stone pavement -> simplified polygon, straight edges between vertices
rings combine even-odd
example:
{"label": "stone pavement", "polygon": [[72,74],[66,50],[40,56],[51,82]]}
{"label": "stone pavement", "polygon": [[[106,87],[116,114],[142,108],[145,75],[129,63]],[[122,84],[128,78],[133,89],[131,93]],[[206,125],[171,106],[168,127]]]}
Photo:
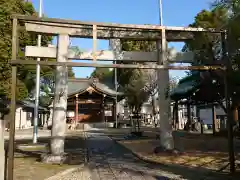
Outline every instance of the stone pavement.
{"label": "stone pavement", "polygon": [[118,144],[105,134],[106,133],[97,132],[85,132],[87,140],[88,154],[89,162],[84,168],[61,177],[56,179],[63,180],[75,180],[79,179],[84,180],[166,180],[171,179],[180,180],[184,179],[195,180],[218,180],[223,179],[218,177],[212,177],[212,175],[207,176],[202,176],[200,171],[193,171],[182,168],[183,169],[171,169],[161,166],[143,162],[132,154],[130,151]]}
{"label": "stone pavement", "polygon": [[116,143],[110,138],[102,133],[92,133],[88,132],[84,134],[86,134],[87,142],[89,163],[85,165],[85,167],[76,171],[57,178],[59,180],[79,180],[77,179],[86,180],[157,180],[178,179],[182,179],[177,175],[157,169],[157,168],[145,163],[137,158],[129,151]]}
{"label": "stone pavement", "polygon": [[155,180],[178,179],[182,179],[177,175],[171,173],[160,170],[152,165],[145,163],[134,156],[131,152],[119,145],[115,143],[112,139],[107,136],[103,134],[97,133],[87,133],[87,141],[89,156],[89,163],[86,167],[91,175],[91,180]]}

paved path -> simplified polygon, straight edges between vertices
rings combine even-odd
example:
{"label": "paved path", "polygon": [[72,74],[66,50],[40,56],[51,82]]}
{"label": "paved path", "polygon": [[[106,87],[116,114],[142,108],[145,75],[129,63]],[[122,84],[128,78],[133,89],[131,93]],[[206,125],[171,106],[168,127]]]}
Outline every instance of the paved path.
{"label": "paved path", "polygon": [[60,178],[56,178],[59,180],[79,180],[77,179],[86,180],[168,180],[172,179],[179,180],[185,179],[194,180],[217,180],[228,179],[226,178],[214,177],[210,174],[202,174],[202,171],[200,169],[194,170],[183,168],[170,169],[165,167],[146,163],[137,158],[128,150],[120,145],[116,143],[104,133],[98,132],[86,132],[87,142],[89,162],[84,168],[72,173],[70,173]]}
{"label": "paved path", "polygon": [[123,147],[114,142],[113,140],[103,133],[94,133],[86,132],[87,140],[89,162],[84,168],[57,178],[55,179],[62,180],[79,180],[77,179],[86,180],[159,180],[178,179],[182,179],[178,176],[158,169],[152,165],[145,163],[137,158],[129,151]]}
{"label": "paved path", "polygon": [[177,179],[181,179],[176,175],[170,173],[162,171],[153,166],[148,165],[150,164],[145,163],[134,156],[127,150],[121,146],[117,144],[111,139],[107,136],[103,134],[95,133],[87,133],[87,137],[88,141],[87,142],[89,150],[89,162],[88,168],[90,171],[92,180],[154,180]]}

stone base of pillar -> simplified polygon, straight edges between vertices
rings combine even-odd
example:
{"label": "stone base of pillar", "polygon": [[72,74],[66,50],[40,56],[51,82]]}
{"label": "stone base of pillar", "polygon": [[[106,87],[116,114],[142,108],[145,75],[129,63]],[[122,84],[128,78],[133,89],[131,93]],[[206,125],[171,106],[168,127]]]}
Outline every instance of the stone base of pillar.
{"label": "stone base of pillar", "polygon": [[48,164],[64,164],[69,162],[70,158],[69,154],[65,153],[64,153],[60,155],[48,154],[42,154],[41,157],[41,162]]}
{"label": "stone base of pillar", "polygon": [[159,146],[155,148],[154,151],[155,154],[163,153],[169,155],[179,155],[183,154],[183,152],[179,150],[174,148],[175,149],[167,149],[161,146]]}

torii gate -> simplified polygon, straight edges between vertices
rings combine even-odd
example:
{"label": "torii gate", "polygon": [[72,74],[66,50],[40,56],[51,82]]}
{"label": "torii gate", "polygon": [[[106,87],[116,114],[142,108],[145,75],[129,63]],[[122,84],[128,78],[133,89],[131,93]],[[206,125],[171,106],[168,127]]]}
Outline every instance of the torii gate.
{"label": "torii gate", "polygon": [[[71,48],[70,46],[65,54],[66,59],[83,60],[105,61],[109,61],[138,62],[163,62],[163,64],[176,63],[189,63],[193,62],[194,56],[192,52],[177,52],[174,48],[166,50],[166,58],[161,55],[159,57],[159,52],[149,52],[127,51],[122,51],[121,46],[121,39],[110,39],[110,50],[104,50],[96,51],[96,42],[97,36],[95,33],[95,41],[93,41],[93,46],[94,50],[85,51],[81,52],[78,48]],[[160,115],[160,119],[169,119],[170,109],[170,99],[166,96],[166,92],[169,86],[169,69],[165,70],[158,70],[158,84]],[[56,47],[46,47],[30,46],[26,46],[25,55],[27,57],[54,58],[57,58],[59,45]],[[26,23],[26,27],[27,31],[42,32],[46,33],[59,33],[62,31],[70,33],[64,27],[61,29],[56,29],[56,32],[54,32],[54,28],[58,28],[56,27],[50,28],[46,25],[37,25],[29,23]],[[169,121],[162,120],[160,123],[161,131],[164,134],[169,134],[165,132],[171,131],[171,127],[168,123]],[[168,148],[172,148],[174,144],[165,139],[162,134],[162,143]],[[157,43],[158,49],[161,49],[161,44]],[[59,44],[63,44],[65,42],[58,42]],[[165,58],[167,60],[161,60]],[[118,86],[115,84],[115,88]],[[165,125],[162,124],[165,122]],[[94,30],[93,33],[94,36]]]}
{"label": "torii gate", "polygon": [[[169,79],[168,69],[177,69],[181,70],[194,69],[198,70],[221,69],[226,70],[225,66],[197,66],[179,67],[169,66],[168,63],[173,62],[190,62],[194,59],[192,53],[177,53],[171,49],[167,56],[167,41],[183,41],[195,38],[193,34],[199,32],[220,33],[212,29],[177,27],[171,27],[155,25],[133,25],[106,23],[86,22],[48,18],[39,18],[20,15],[15,15],[13,19],[12,59],[12,85],[11,91],[12,95],[11,108],[11,118],[9,148],[9,156],[8,171],[9,179],[13,179],[12,172],[13,174],[14,135],[15,123],[16,92],[15,88],[16,84],[17,69],[16,64],[35,65],[56,66],[56,82],[54,108],[59,113],[54,113],[52,133],[53,137],[58,137],[52,141],[54,153],[54,160],[61,160],[63,152],[64,146],[66,108],[67,104],[67,67],[95,67],[118,68],[130,68],[153,69],[158,69],[158,77],[159,87],[158,92],[159,97],[160,117],[161,144],[167,148],[171,148],[172,143],[170,142],[172,138],[171,129],[169,122],[170,99],[166,96],[165,91],[168,87]],[[17,60],[17,28],[18,20],[24,21],[25,25],[27,31],[34,32],[40,34],[46,34],[58,36],[58,41],[57,48],[53,47],[32,47],[27,46],[25,55],[30,57],[51,58],[56,58],[57,62],[36,61],[32,60]],[[154,40],[157,44],[157,52],[127,52],[121,51],[120,39],[145,40]],[[81,53],[74,51],[69,48],[70,42],[70,37],[93,38],[93,50]],[[97,51],[97,39],[114,39],[112,46],[112,51]],[[157,62],[157,65],[155,64],[104,64],[97,63],[97,60],[124,61]],[[67,59],[93,59],[94,63],[70,62]]]}
{"label": "torii gate", "polygon": [[[82,60],[94,60],[94,57],[98,61],[115,61],[115,62],[119,60],[124,62],[128,61],[129,62],[133,61],[142,62],[153,62],[157,63],[159,58],[158,57],[158,52],[149,52],[127,51],[121,51],[121,39],[110,39],[110,50],[106,50],[94,51],[90,50],[88,51],[82,52],[77,48],[69,48],[67,54],[67,59]],[[165,70],[158,74],[159,99],[160,115],[160,119],[163,119],[164,113],[169,119],[170,107],[170,99],[164,97],[169,86],[169,71]],[[27,57],[53,58],[57,58],[57,51],[58,53],[57,47],[46,47],[30,46],[26,46],[25,55]],[[168,49],[167,56],[167,63],[189,63],[193,62],[194,57],[192,52],[187,52],[183,53],[179,52],[172,48],[173,49]],[[163,126],[162,132],[169,131],[166,127],[168,125]],[[32,26],[28,25],[27,30]],[[115,87],[117,90],[117,81]],[[117,117],[115,113],[115,120]],[[167,102],[164,101],[166,98]],[[116,104],[117,106],[117,101]],[[167,142],[166,145],[167,147]],[[174,145],[169,145],[172,146]]]}
{"label": "torii gate", "polygon": [[[106,23],[86,22],[48,18],[41,18],[29,17],[18,15],[18,19],[21,19],[25,21],[25,26],[27,31],[38,33],[58,36],[58,42],[57,47],[46,47],[26,46],[25,53],[26,57],[56,58],[58,62],[35,62],[17,61],[21,64],[43,64],[54,65],[58,67],[57,75],[58,79],[56,83],[56,97],[61,90],[64,98],[58,97],[60,102],[62,99],[62,104],[57,103],[60,109],[61,108],[66,109],[67,89],[66,83],[67,81],[67,75],[64,73],[67,66],[83,67],[128,68],[137,68],[158,69],[158,88],[160,115],[161,144],[167,148],[172,148],[172,143],[170,143],[171,135],[171,127],[169,123],[170,119],[170,99],[166,95],[166,91],[169,86],[169,76],[168,69],[200,69],[207,70],[214,67],[201,66],[203,67],[190,67],[169,67],[168,64],[179,62],[189,63],[194,61],[193,52],[183,53],[177,52],[173,49],[167,50],[167,41],[183,41],[193,39],[196,32],[215,32],[215,30],[211,29],[184,27],[172,27],[153,25],[133,25]],[[143,52],[121,51],[121,39],[146,40],[155,41],[157,45],[157,52]],[[93,49],[85,52],[80,52],[75,50],[70,47],[70,37],[91,38],[93,39]],[[111,51],[97,51],[97,39],[108,39],[111,43]],[[100,60],[103,61],[125,61],[152,62],[156,62],[157,65],[153,63],[145,65],[141,64],[101,64],[96,62]],[[81,63],[69,62],[68,59],[93,60],[93,63]],[[61,118],[53,118],[57,121]],[[58,134],[56,136],[63,135],[62,133]],[[63,66],[56,65],[61,63]]]}

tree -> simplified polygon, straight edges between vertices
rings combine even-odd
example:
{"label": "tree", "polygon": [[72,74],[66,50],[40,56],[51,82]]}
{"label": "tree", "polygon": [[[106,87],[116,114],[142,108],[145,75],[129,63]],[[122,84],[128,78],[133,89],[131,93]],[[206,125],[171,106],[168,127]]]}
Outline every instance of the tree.
{"label": "tree", "polygon": [[[34,8],[31,2],[28,2],[24,0],[2,0],[0,4],[0,50],[1,48],[0,57],[0,96],[6,96],[10,99],[10,93],[9,89],[11,89],[11,66],[8,62],[11,58],[11,47],[12,29],[12,25],[11,14],[22,14],[34,16],[37,16],[37,13]],[[35,93],[35,85],[36,71],[36,67],[34,66],[19,65],[18,68],[17,85],[16,89],[17,93],[17,99],[24,99],[28,97],[32,97]],[[28,33],[25,29],[24,25],[22,23],[19,29],[19,41],[18,58],[33,59],[31,58],[24,58],[24,52],[25,46],[30,45],[37,45],[37,35],[32,33]],[[47,79],[54,77],[54,70],[52,67],[42,66],[41,69],[41,81],[47,82]],[[45,46],[51,42],[52,38],[48,36],[42,36],[42,45]],[[72,75],[72,71],[71,67],[68,73]]]}
{"label": "tree", "polygon": [[[11,66],[8,62],[11,58],[11,49],[12,41],[11,43],[12,35],[12,25],[11,14],[21,14],[33,16],[38,16],[32,4],[23,0],[1,0],[0,7],[0,50],[1,48],[0,57],[0,94],[1,98],[10,98],[11,95],[9,89],[11,89]],[[34,98],[35,90],[36,66],[28,66],[18,65],[17,85],[16,88],[17,96],[17,100],[28,98],[30,99]],[[42,84],[41,86],[40,93],[44,97],[40,97],[40,101],[41,105],[48,105],[50,99],[49,92],[53,92],[54,86],[55,74],[55,68],[49,67],[41,67],[41,78],[40,80]],[[30,45],[36,45],[37,35],[32,33],[27,32],[23,23],[19,23],[18,30],[18,58],[23,58],[28,60],[34,58],[28,58],[24,57],[24,52],[25,46]],[[42,36],[42,45],[45,46],[51,42],[52,37],[46,36]],[[68,76],[73,76],[74,74],[71,68],[68,68]],[[48,59],[48,61],[53,61],[56,59]]]}
{"label": "tree", "polygon": [[[121,45],[122,43],[122,50],[125,51],[141,51],[150,52],[156,50],[156,43],[153,41],[136,41],[126,40],[122,40]],[[118,69],[117,74],[118,78],[118,82],[121,87],[124,87],[125,84],[129,84],[128,83],[133,72],[132,69]],[[130,64],[135,64],[140,62],[132,62],[131,60]],[[127,63],[125,62],[117,62],[120,63]]]}
{"label": "tree", "polygon": [[100,82],[108,81],[113,82],[114,80],[114,70],[112,70],[108,68],[95,68],[95,70],[91,73],[91,77],[96,78],[98,78]]}
{"label": "tree", "polygon": [[[170,125],[169,117],[168,113],[167,113],[170,107],[168,106],[170,105],[168,99],[167,101],[163,101],[160,104],[161,98],[168,98],[169,86],[164,86],[167,85],[163,83],[164,87],[159,87],[160,83],[156,83],[160,80],[159,77],[161,71],[149,70],[151,71],[147,73],[148,78],[148,80],[150,76],[155,78],[150,80],[147,83],[145,88],[151,90],[149,93],[154,95],[153,91],[157,89],[156,87],[158,87],[159,93],[164,91],[165,97],[162,97],[158,100],[161,111],[166,111],[165,113],[161,113],[160,116],[162,116],[160,123],[161,141],[161,149],[171,149],[173,144],[172,132],[169,125]],[[122,49],[126,51],[153,51],[158,52],[156,47],[157,43],[154,41],[123,41],[122,44]],[[125,84],[130,84],[129,80],[130,81],[133,71],[128,69],[122,69],[118,71],[118,81],[120,85]],[[161,73],[161,77],[163,76],[169,79],[168,74],[169,73]],[[128,62],[131,63],[139,63],[137,62]],[[145,63],[143,64],[147,64],[149,63]],[[153,95],[152,98],[154,100]],[[153,104],[155,104],[154,101]],[[166,87],[167,89],[164,88]]]}
{"label": "tree", "polygon": [[[124,93],[126,98],[126,102],[133,113],[134,114],[138,116],[140,114],[143,103],[144,103],[148,100],[151,93],[151,90],[146,88],[147,83],[146,72],[140,69],[134,69],[130,78],[129,83],[124,86]],[[140,130],[140,128],[139,119],[137,119],[138,126],[138,130]],[[134,124],[134,125],[136,129],[136,124]]]}
{"label": "tree", "polygon": [[[1,48],[0,57],[0,94],[1,98],[10,96],[11,82],[11,66],[8,62],[11,58],[11,52],[12,26],[11,15],[14,13],[32,15],[36,14],[34,9],[31,3],[26,2],[23,0],[1,0],[0,7],[0,50]],[[17,86],[16,89],[18,99],[22,99],[28,96],[28,89],[30,82],[28,74],[29,70],[26,66],[18,66]],[[32,44],[36,43],[36,35],[31,35],[27,34],[22,25],[19,31],[19,42],[18,56],[23,57],[22,47],[23,47],[27,44]],[[4,153],[4,139],[5,138],[1,137],[0,144],[1,144],[0,155],[0,159],[1,163],[0,168],[0,179],[4,179],[4,160],[5,162]],[[4,133],[4,121],[0,120],[1,126],[0,130],[2,135]],[[43,42],[47,42],[49,40],[43,37]],[[5,107],[4,110],[5,112]]]}
{"label": "tree", "polygon": [[169,92],[170,92],[177,87],[178,83],[178,80],[176,78],[172,77],[170,77],[169,88]]}
{"label": "tree", "polygon": [[[240,91],[238,80],[240,76],[239,66],[240,58],[239,53],[240,43],[239,39],[240,35],[239,30],[240,28],[239,21],[237,21],[239,18],[235,16],[237,8],[232,8],[235,12],[229,15],[229,8],[233,6],[227,4],[225,3],[231,1],[223,1],[219,3],[210,11],[202,10],[195,18],[195,22],[189,26],[195,27],[212,28],[220,29],[221,28],[227,28],[229,31],[228,37],[229,55],[232,64],[233,70],[228,76],[231,80],[230,85],[231,89],[232,109],[236,109],[239,105],[240,99]],[[192,42],[187,42],[185,46],[184,50],[190,50],[195,52],[196,64],[213,64],[222,60],[221,44],[219,36],[212,34],[201,33],[195,36],[196,41]],[[224,85],[225,85],[223,72],[218,71],[210,72],[202,74],[205,82],[209,82],[209,88],[211,87],[212,92],[215,92],[217,95],[215,100],[226,110],[223,104],[224,96],[225,98],[224,89]],[[238,1],[234,1],[235,3]]]}
{"label": "tree", "polygon": [[[0,95],[10,97],[10,91],[9,91],[11,84],[11,66],[8,62],[11,58],[11,38],[12,26],[11,15],[15,13],[35,16],[36,12],[32,4],[23,0],[2,0],[0,7],[0,47],[1,51],[0,56],[0,86],[1,84]],[[31,91],[34,86],[35,70],[36,68],[32,66],[22,66],[18,65],[17,88],[17,98],[20,99],[26,98]],[[32,45],[36,44],[37,36],[32,34],[27,33],[24,28],[24,26],[20,26],[18,36],[19,34],[19,42],[18,57],[24,57],[24,53],[23,50],[26,45]],[[51,41],[51,37],[43,36],[42,40],[42,44],[45,45]],[[43,67],[42,72],[46,72]]]}
{"label": "tree", "polygon": [[[44,107],[48,107],[52,102],[53,101],[53,97],[52,97],[54,93],[55,83],[55,74],[56,74],[54,69],[50,70],[52,71],[46,72],[42,77],[41,75],[40,84],[40,93],[39,104]],[[68,68],[68,77],[70,78],[74,78],[75,76],[74,72],[73,72],[72,68]],[[36,89],[34,89],[31,94],[31,97],[34,98],[35,90]]]}

